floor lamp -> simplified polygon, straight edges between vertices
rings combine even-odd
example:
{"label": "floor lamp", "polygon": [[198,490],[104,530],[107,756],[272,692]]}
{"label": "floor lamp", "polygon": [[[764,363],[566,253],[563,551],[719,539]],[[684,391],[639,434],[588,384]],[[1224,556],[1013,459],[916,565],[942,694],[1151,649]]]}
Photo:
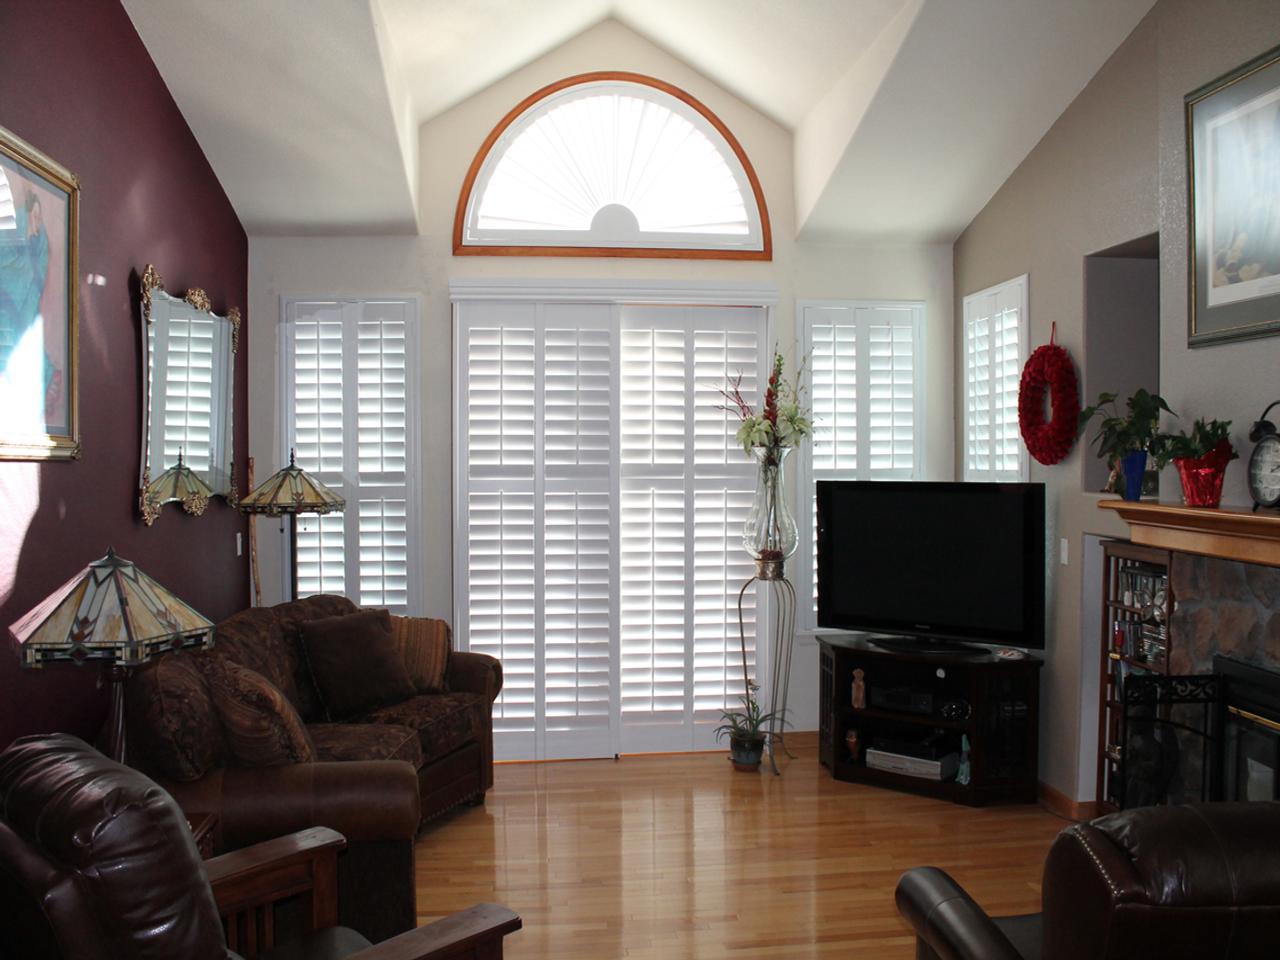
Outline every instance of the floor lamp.
{"label": "floor lamp", "polygon": [[168,651],[204,646],[211,640],[214,624],[125,559],[109,550],[106,556],[91,563],[9,628],[19,647],[23,667],[40,668],[46,663],[68,661],[78,664],[94,661],[105,663],[112,687],[111,708],[105,732],[109,756],[125,763],[124,692],[130,670]]}
{"label": "floor lamp", "polygon": [[244,513],[281,517],[288,515],[290,528],[289,549],[291,580],[290,599],[297,599],[298,589],[297,558],[297,514],[325,514],[341,511],[345,508],[345,500],[319,480],[296,465],[295,454],[291,449],[289,465],[279,470],[240,501],[239,506]]}

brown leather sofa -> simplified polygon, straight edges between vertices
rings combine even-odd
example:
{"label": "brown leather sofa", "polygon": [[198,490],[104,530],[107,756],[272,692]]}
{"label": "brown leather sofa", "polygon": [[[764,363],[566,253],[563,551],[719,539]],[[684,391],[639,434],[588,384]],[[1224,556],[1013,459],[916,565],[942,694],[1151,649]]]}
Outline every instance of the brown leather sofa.
{"label": "brown leather sofa", "polygon": [[1265,960],[1280,954],[1280,801],[1138,808],[1068,827],[1054,841],[1044,867],[1041,914],[991,919],[945,872],[932,867],[912,869],[900,880],[896,894],[897,907],[917,933],[917,960]]}
{"label": "brown leather sofa", "polygon": [[[110,761],[74,736],[55,734],[18,739],[0,755],[0,956],[17,960],[141,960],[146,957],[191,960],[344,960],[495,960],[502,955],[502,937],[520,928],[520,919],[504,907],[481,905],[373,946],[355,931],[337,926],[334,875],[344,842],[336,832],[320,827],[201,862],[190,828],[169,794],[138,771]],[[275,919],[295,905],[296,930]]]}
{"label": "brown leather sofa", "polygon": [[[450,652],[444,693],[419,695],[346,723],[326,723],[320,715],[319,700],[300,648],[299,623],[358,611],[350,599],[320,594],[278,606],[241,611],[218,625],[212,649],[166,655],[134,673],[126,690],[127,761],[162,784],[186,811],[217,814],[215,845],[218,851],[233,850],[308,827],[325,825],[345,835],[349,846],[340,863],[342,921],[376,941],[413,927],[416,916],[412,847],[420,824],[460,803],[479,803],[492,783],[492,704],[502,686],[501,664],[490,656]],[[205,675],[223,658],[259,673],[283,693],[305,722],[318,762],[254,768],[233,765]]]}

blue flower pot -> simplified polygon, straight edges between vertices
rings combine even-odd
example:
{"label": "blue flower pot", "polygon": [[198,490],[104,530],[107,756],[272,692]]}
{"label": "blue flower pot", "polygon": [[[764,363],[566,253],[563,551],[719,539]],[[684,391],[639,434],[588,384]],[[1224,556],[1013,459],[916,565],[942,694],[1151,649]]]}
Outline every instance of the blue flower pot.
{"label": "blue flower pot", "polygon": [[1147,456],[1146,451],[1135,451],[1124,455],[1121,459],[1121,469],[1123,476],[1123,487],[1122,496],[1125,501],[1137,501],[1141,499]]}

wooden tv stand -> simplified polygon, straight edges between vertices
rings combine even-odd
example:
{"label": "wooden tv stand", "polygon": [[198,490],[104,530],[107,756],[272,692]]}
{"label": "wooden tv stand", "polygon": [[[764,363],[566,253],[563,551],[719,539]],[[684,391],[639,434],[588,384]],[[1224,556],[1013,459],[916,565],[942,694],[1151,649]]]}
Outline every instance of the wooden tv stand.
{"label": "wooden tv stand", "polygon": [[[1007,660],[987,652],[968,654],[908,652],[881,648],[871,641],[869,634],[819,636],[820,652],[819,760],[837,780],[888,787],[976,806],[989,803],[1036,802],[1038,786],[1038,703],[1040,659]],[[868,767],[865,761],[867,748],[888,740],[915,740],[937,732],[959,752],[963,735],[969,742],[969,783],[960,783],[954,778],[939,781]],[[862,710],[852,707],[853,670],[863,669],[868,703]],[[872,690],[904,699],[915,693],[917,702],[895,704],[896,708],[872,705]],[[944,717],[943,704],[968,703],[968,716]],[[850,729],[859,731],[859,756],[852,756],[845,740]]]}

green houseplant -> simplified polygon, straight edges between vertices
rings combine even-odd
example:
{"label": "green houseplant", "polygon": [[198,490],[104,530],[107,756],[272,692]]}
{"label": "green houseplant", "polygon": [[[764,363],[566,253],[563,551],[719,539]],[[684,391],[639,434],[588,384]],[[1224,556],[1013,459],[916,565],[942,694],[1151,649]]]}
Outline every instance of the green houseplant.
{"label": "green houseplant", "polygon": [[780,726],[784,725],[780,711],[764,712],[754,694],[759,688],[755,682],[748,682],[748,693],[741,697],[743,708],[739,710],[731,710],[722,712],[722,722],[715,730],[717,741],[729,737],[731,757],[735,769],[747,772],[755,771],[761,763],[766,737],[764,730],[776,717]]}
{"label": "green houseplant", "polygon": [[1171,461],[1179,472],[1185,505],[1200,507],[1215,507],[1220,503],[1222,486],[1227,464],[1238,456],[1230,440],[1230,421],[1208,420],[1201,418],[1195,421],[1190,435],[1184,431],[1175,435],[1161,434],[1154,441],[1154,454],[1161,469]]}
{"label": "green houseplant", "polygon": [[1108,484],[1108,489],[1115,489],[1119,475],[1123,475],[1124,485],[1119,491],[1126,500],[1140,499],[1148,452],[1155,457],[1159,436],[1159,420],[1163,411],[1176,416],[1162,397],[1140,388],[1125,401],[1126,411],[1122,416],[1116,406],[1117,394],[1105,392],[1099,395],[1097,403],[1082,410],[1078,422],[1078,434],[1083,434],[1092,419],[1101,414],[1102,419],[1091,443],[1096,446],[1098,458],[1106,458],[1112,469],[1112,477]]}

